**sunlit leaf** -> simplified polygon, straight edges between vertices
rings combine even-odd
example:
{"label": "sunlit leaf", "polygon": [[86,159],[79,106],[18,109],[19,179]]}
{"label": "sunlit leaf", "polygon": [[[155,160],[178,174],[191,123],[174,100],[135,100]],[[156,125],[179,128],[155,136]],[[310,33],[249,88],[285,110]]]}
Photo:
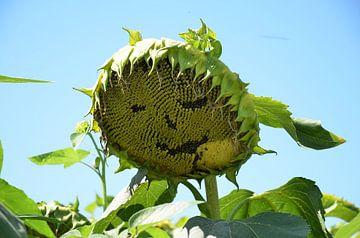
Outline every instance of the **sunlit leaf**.
{"label": "sunlit leaf", "polygon": [[60,238],[80,238],[89,237],[92,229],[93,227],[93,225],[85,225],[80,227],[79,227],[73,230],[71,230],[61,236]]}
{"label": "sunlit leaf", "polygon": [[86,211],[92,215],[93,217],[94,212],[97,207],[103,206],[104,203],[102,198],[97,194],[96,195],[95,201],[94,201],[86,206],[85,208],[85,212]]}
{"label": "sunlit leaf", "polygon": [[51,152],[38,155],[30,157],[29,159],[33,162],[39,165],[58,165],[63,164],[65,169],[66,168],[74,164],[79,162],[85,158],[90,154],[90,152],[83,150],[75,150],[72,148],[67,148],[59,150],[58,150]]}
{"label": "sunlit leaf", "polygon": [[306,222],[311,226],[311,237],[321,238],[325,238],[329,237],[327,232],[324,227],[324,221],[323,217],[324,211],[321,200],[322,195],[319,189],[313,181],[303,178],[293,178],[286,184],[276,189],[257,195],[248,190],[234,190],[228,195],[220,199],[221,217],[225,219],[231,217],[234,219],[242,219],[253,216],[260,213],[269,211],[289,213],[303,217]]}
{"label": "sunlit leaf", "polygon": [[0,175],[1,177],[1,173],[3,164],[3,150],[1,140],[0,141]]}
{"label": "sunlit leaf", "polygon": [[[31,199],[21,190],[8,184],[4,179],[0,179],[0,202],[8,209],[12,212],[18,215],[29,214],[35,215],[42,216],[42,214],[38,207],[36,203]],[[25,225],[29,227],[35,231],[47,237],[55,237],[55,236],[45,221],[35,220],[24,220]]]}
{"label": "sunlit leaf", "polygon": [[325,149],[334,147],[339,145],[345,142],[344,139],[325,129],[321,125],[320,121],[313,120],[307,119],[293,118],[293,119],[297,134],[299,143],[304,146],[307,147],[320,150],[321,149]]}
{"label": "sunlit leaf", "polygon": [[335,217],[340,218],[347,222],[349,222],[360,213],[360,209],[353,204],[343,199],[330,194],[323,194],[322,200],[324,209],[325,209],[325,216],[328,217]]}
{"label": "sunlit leaf", "polygon": [[348,238],[353,237],[354,234],[360,233],[360,214],[358,214],[352,221],[347,224],[346,224],[339,229],[336,233],[334,238]]}
{"label": "sunlit leaf", "polygon": [[170,237],[167,232],[159,228],[155,227],[150,227],[145,230],[139,233],[136,237],[139,238],[148,238],[152,237],[161,238],[170,238]]}
{"label": "sunlit leaf", "polygon": [[76,150],[80,145],[84,139],[86,137],[87,133],[75,133],[77,132],[70,134],[70,140],[73,148]]}
{"label": "sunlit leaf", "polygon": [[73,89],[82,93],[90,97],[92,97],[92,95],[93,89],[91,88],[73,88]]}
{"label": "sunlit leaf", "polygon": [[140,32],[138,31],[132,30],[125,28],[122,29],[129,33],[129,45],[133,46],[134,44],[135,46],[136,42],[140,41],[142,40],[142,36]]}
{"label": "sunlit leaf", "polygon": [[172,218],[173,216],[178,214],[180,213],[185,209],[194,205],[198,203],[199,202],[195,202],[191,201],[193,202],[176,202],[163,204],[151,207],[146,208],[137,212],[131,216],[128,222],[129,222],[129,227],[134,227],[142,225],[149,224]]}
{"label": "sunlit leaf", "polygon": [[331,148],[340,145],[346,141],[331,132],[327,130],[322,127],[319,121],[312,120],[308,119],[303,119],[295,118],[291,117],[291,112],[287,110],[288,106],[284,104],[279,101],[274,100],[270,97],[259,97],[252,95],[251,96],[255,106],[255,110],[258,116],[259,122],[265,125],[276,128],[281,128],[285,129],[292,138],[300,145],[310,148],[319,150]]}
{"label": "sunlit leaf", "polygon": [[176,194],[176,188],[169,187],[166,181],[152,181],[149,186],[148,182],[140,184],[138,187],[134,188],[133,194],[131,194],[129,187],[124,188],[120,193],[116,195],[112,202],[108,207],[103,216],[97,221],[93,230],[93,233],[102,233],[110,224],[114,227],[116,227],[120,224],[125,221],[127,222],[133,214],[145,208],[150,207],[161,204],[166,203],[172,202]]}
{"label": "sunlit leaf", "polygon": [[306,238],[309,231],[308,225],[300,217],[288,214],[282,213],[267,212],[242,220],[231,221],[219,220],[212,220],[201,217],[194,217],[189,220],[185,226],[184,230],[190,235],[185,237],[193,238],[208,237],[215,237],[228,238],[232,237],[245,238],[267,238],[271,237],[282,238]]}
{"label": "sunlit leaf", "polygon": [[0,75],[0,83],[51,83],[51,81],[39,80],[30,79],[24,78],[11,77],[2,75]]}
{"label": "sunlit leaf", "polygon": [[13,214],[0,204],[0,227],[1,235],[2,237],[23,238],[28,238],[27,234],[26,229],[21,221]]}
{"label": "sunlit leaf", "polygon": [[291,112],[287,111],[288,105],[283,104],[279,101],[274,100],[270,97],[259,97],[251,95],[255,105],[255,109],[258,116],[259,121],[263,124],[271,127],[278,128],[284,128],[294,140],[298,141],[295,127],[291,118]]}

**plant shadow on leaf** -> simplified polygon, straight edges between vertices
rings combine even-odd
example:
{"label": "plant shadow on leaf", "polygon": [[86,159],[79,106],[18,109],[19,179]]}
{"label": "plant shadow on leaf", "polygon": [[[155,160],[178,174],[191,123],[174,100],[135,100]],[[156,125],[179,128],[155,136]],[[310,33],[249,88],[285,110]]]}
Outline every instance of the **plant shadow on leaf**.
{"label": "plant shadow on leaf", "polygon": [[302,218],[290,214],[270,212],[262,213],[244,220],[227,221],[221,220],[212,220],[201,217],[194,217],[189,220],[182,232],[183,237],[193,238],[208,237],[219,237],[226,238],[230,237],[245,238],[267,238],[271,237],[282,238],[306,238],[309,232],[309,228]]}
{"label": "plant shadow on leaf", "polygon": [[[172,202],[175,197],[176,193],[176,189],[169,187],[167,181],[162,180],[160,181],[152,181],[149,186],[149,182],[143,183],[136,187],[132,195],[129,191],[130,188],[128,187],[124,189],[114,198],[113,202],[109,206],[111,209],[111,211],[105,213],[105,215],[96,222],[92,233],[101,233],[105,231],[116,227],[123,223],[128,221],[131,216],[135,213],[145,208],[150,207],[161,204],[166,203]],[[120,199],[116,199],[119,197],[124,197]]]}

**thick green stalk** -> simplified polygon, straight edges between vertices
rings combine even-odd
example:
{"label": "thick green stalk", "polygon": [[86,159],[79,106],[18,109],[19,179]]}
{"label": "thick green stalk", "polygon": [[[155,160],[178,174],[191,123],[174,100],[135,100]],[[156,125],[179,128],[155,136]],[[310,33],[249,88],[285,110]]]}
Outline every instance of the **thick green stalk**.
{"label": "thick green stalk", "polygon": [[207,201],[208,209],[210,218],[216,220],[216,219],[220,219],[220,211],[219,200],[217,184],[216,177],[215,175],[210,175],[206,177],[205,178],[205,185]]}
{"label": "thick green stalk", "polygon": [[106,156],[104,157],[101,152],[100,148],[98,147],[92,134],[90,133],[88,133],[88,134],[92,141],[96,150],[101,161],[101,168],[100,177],[102,185],[103,195],[103,201],[104,203],[103,208],[104,212],[108,205],[107,196],[106,176]]}

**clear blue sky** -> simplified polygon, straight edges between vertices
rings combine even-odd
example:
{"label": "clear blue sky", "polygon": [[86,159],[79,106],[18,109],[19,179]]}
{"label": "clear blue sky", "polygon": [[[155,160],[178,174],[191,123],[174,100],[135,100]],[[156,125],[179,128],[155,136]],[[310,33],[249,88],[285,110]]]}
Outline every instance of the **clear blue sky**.
{"label": "clear blue sky", "polygon": [[[360,206],[360,187],[359,183],[360,111],[358,105],[360,101],[360,3],[356,1],[314,1],[310,0],[294,1],[137,1],[25,1],[1,0],[0,5],[0,74],[56,81],[52,84],[24,84],[20,85],[0,84],[0,136],[5,152],[5,158],[2,177],[13,185],[23,189],[35,201],[55,199],[65,203],[72,201],[78,196],[82,207],[93,200],[95,192],[101,193],[100,184],[95,174],[80,164],[64,169],[60,166],[37,166],[26,159],[30,156],[70,146],[69,137],[76,122],[82,119],[90,104],[89,98],[75,91],[71,87],[91,87],[97,78],[97,68],[118,49],[127,44],[128,35],[120,27],[140,30],[144,37],[166,37],[179,39],[177,34],[190,27],[198,29],[201,17],[216,32],[223,45],[222,60],[245,81],[250,83],[249,90],[257,95],[271,96],[288,104],[294,116],[321,119],[324,126],[346,139],[346,144],[329,150],[317,151],[299,148],[283,130],[262,127],[262,146],[278,151],[278,155],[255,156],[241,169],[238,179],[241,187],[261,192],[281,185],[294,176],[303,176],[317,181],[322,191],[344,197]],[[112,171],[116,168],[117,160],[113,158],[109,163],[109,194],[116,194],[129,180],[134,171],[113,175]],[[220,192],[223,196],[235,187],[230,183],[220,178]],[[180,190],[179,200],[188,200],[193,198],[184,190]],[[83,148],[89,148],[85,143]]]}

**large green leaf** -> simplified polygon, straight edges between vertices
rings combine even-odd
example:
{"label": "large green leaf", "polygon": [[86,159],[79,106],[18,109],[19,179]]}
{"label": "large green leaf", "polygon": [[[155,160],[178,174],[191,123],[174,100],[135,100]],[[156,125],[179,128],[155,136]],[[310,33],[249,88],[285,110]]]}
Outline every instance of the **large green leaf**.
{"label": "large green leaf", "polygon": [[347,222],[349,222],[353,219],[360,213],[360,209],[353,204],[343,199],[330,194],[323,194],[322,200],[324,209],[325,209],[325,216],[328,217],[335,217],[340,218]]}
{"label": "large green leaf", "polygon": [[345,142],[345,140],[322,127],[319,121],[304,119],[295,118],[291,117],[291,112],[287,110],[288,106],[279,101],[274,100],[270,97],[259,97],[252,95],[251,96],[255,106],[255,110],[258,116],[259,122],[265,125],[276,128],[284,128],[293,139],[300,145],[317,150],[331,148],[339,145]]}
{"label": "large green leaf", "polygon": [[1,177],[1,173],[3,164],[3,150],[1,140],[0,141],[0,175]]}
{"label": "large green leaf", "polygon": [[289,213],[303,217],[310,226],[311,228],[311,237],[322,238],[328,238],[328,233],[324,227],[324,221],[323,217],[324,211],[321,200],[322,195],[319,189],[313,181],[303,178],[293,178],[286,184],[276,189],[257,195],[248,190],[234,190],[228,195],[220,199],[221,218],[243,219],[260,213],[269,211]]}
{"label": "large green leaf", "polygon": [[343,226],[336,232],[335,237],[336,238],[347,238],[354,237],[352,236],[356,234],[359,235],[355,237],[359,237],[360,231],[360,214],[358,214],[351,222]]}
{"label": "large green leaf", "polygon": [[255,109],[259,119],[260,123],[271,127],[278,128],[284,128],[289,134],[293,139],[297,141],[297,136],[295,127],[291,118],[292,113],[287,110],[288,106],[284,104],[279,101],[274,100],[270,97],[258,97],[251,95],[255,105]]}
{"label": "large green leaf", "polygon": [[38,80],[24,78],[10,77],[8,76],[0,75],[0,83],[49,83],[52,81]]}
{"label": "large green leaf", "polygon": [[63,164],[65,169],[66,168],[74,164],[79,162],[85,158],[90,154],[90,152],[83,150],[75,150],[72,148],[67,148],[59,150],[58,150],[51,152],[38,155],[30,157],[29,159],[33,162],[39,165],[56,165]]}
{"label": "large green leaf", "polygon": [[0,204],[0,225],[1,237],[23,238],[28,238],[27,234],[26,229],[21,221],[13,214],[4,207],[3,207],[1,203]]}
{"label": "large green leaf", "polygon": [[306,238],[309,231],[308,225],[300,217],[288,214],[282,213],[266,212],[244,220],[230,221],[218,220],[216,221],[201,217],[194,217],[189,220],[185,226],[185,236],[187,232],[190,235],[185,237],[197,238],[204,237],[217,237],[226,238],[230,237],[245,238],[267,238],[271,237],[278,238]]}
{"label": "large green leaf", "polygon": [[176,188],[169,186],[166,181],[152,181],[149,186],[148,182],[140,184],[139,186],[135,188],[133,193],[130,192],[131,188],[129,187],[124,188],[113,200],[109,205],[102,218],[97,221],[93,229],[93,233],[102,233],[111,223],[111,226],[116,227],[123,222],[127,222],[133,214],[145,208],[150,207],[161,204],[166,203],[172,202],[176,194]]}
{"label": "large green leaf", "polygon": [[[42,216],[41,212],[38,208],[37,204],[31,199],[21,190],[8,184],[4,179],[0,179],[0,202],[7,208],[14,213],[18,215],[37,215]],[[25,225],[29,227],[35,231],[47,237],[55,237],[55,236],[48,225],[45,221],[33,220],[25,220]]]}

